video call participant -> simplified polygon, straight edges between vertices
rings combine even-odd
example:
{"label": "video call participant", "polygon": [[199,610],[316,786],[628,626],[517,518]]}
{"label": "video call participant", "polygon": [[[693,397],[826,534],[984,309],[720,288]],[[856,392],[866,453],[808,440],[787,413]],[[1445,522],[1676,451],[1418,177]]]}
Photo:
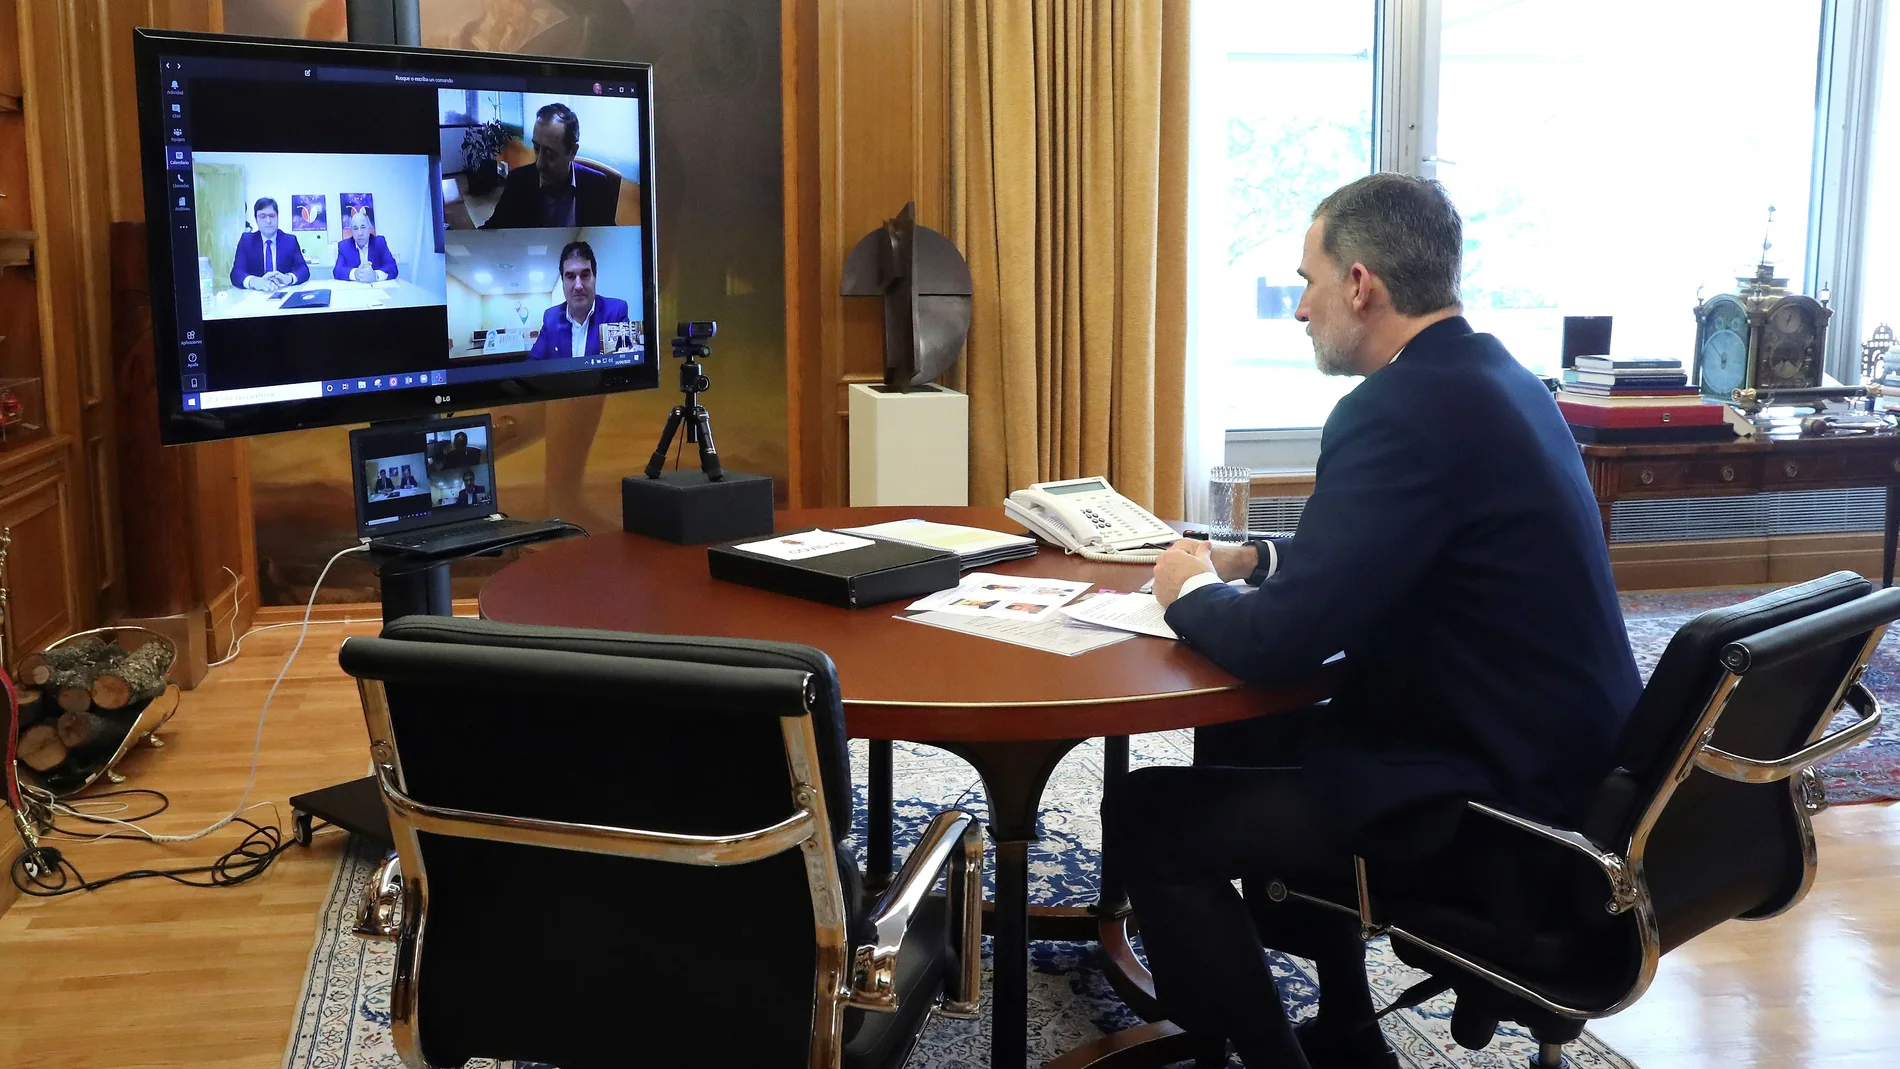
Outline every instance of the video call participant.
{"label": "video call participant", "polygon": [[[1381,172],[1342,186],[1316,208],[1298,272],[1307,283],[1294,317],[1307,324],[1321,373],[1363,378],[1326,419],[1315,485],[1293,536],[1231,548],[1176,544],[1157,560],[1154,593],[1172,629],[1216,664],[1251,683],[1287,684],[1310,679],[1336,651],[1346,656],[1331,704],[1196,733],[1195,767],[1139,768],[1107,792],[1103,855],[1114,858],[1136,911],[1163,1013],[1192,1035],[1232,1040],[1247,1066],[1398,1066],[1375,1021],[1358,918],[1264,892],[1270,878],[1351,896],[1355,854],[1379,867],[1447,863],[1472,799],[1565,827],[1580,819],[1641,688],[1617,598],[1598,507],[1573,439],[1547,388],[1492,336],[1476,332],[1460,313],[1462,222],[1441,186],[1423,178]],[[1322,999],[1316,1019],[1290,1029],[1261,944],[1317,960]]]}
{"label": "video call participant", "polygon": [[277,201],[264,196],[254,203],[254,216],[258,229],[241,235],[237,244],[230,278],[233,286],[265,292],[274,292],[287,286],[308,282],[310,272],[296,237],[278,229],[279,212]]}
{"label": "video call participant", "polygon": [[373,493],[380,493],[396,489],[390,478],[388,469],[379,469],[378,475],[373,486]]}
{"label": "video call participant", "polygon": [[476,484],[474,470],[470,469],[462,473],[463,487],[458,493],[454,503],[458,505],[470,505],[482,503],[486,498],[486,488]]}
{"label": "video call participant", "polygon": [[456,468],[469,468],[482,462],[481,450],[470,446],[467,432],[458,431],[454,434],[452,447],[442,452],[435,460],[438,470],[452,470]]}
{"label": "video call participant", "polygon": [[348,229],[350,237],[338,247],[333,274],[334,279],[371,283],[398,277],[398,267],[383,237],[372,234],[372,223],[367,214],[359,211],[350,221]]}
{"label": "video call participant", "polygon": [[601,354],[601,323],[630,323],[629,305],[625,300],[595,295],[597,264],[593,250],[586,242],[576,241],[562,247],[559,262],[565,302],[544,311],[542,328],[528,357],[532,360],[555,359]]}
{"label": "video call participant", "polygon": [[400,489],[416,489],[418,485],[417,481],[412,472],[411,464],[404,464],[401,469],[401,474]]}
{"label": "video call participant", "polygon": [[533,168],[517,168],[508,175],[500,199],[482,229],[615,226],[621,179],[575,161],[579,151],[579,119],[567,105],[556,102],[539,108],[532,134],[535,162]]}

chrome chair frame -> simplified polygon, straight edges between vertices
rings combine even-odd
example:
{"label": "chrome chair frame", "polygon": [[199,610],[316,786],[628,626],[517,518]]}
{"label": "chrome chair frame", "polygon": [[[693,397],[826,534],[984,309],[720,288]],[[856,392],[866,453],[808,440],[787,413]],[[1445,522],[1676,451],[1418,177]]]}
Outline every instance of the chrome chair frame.
{"label": "chrome chair frame", "polygon": [[387,808],[396,849],[378,870],[364,896],[354,935],[396,944],[397,962],[391,989],[391,1027],[394,1043],[407,1069],[431,1069],[421,1048],[419,1021],[419,968],[426,930],[430,886],[419,839],[422,833],[700,866],[737,866],[795,849],[801,850],[811,896],[817,952],[809,1069],[836,1069],[842,1056],[844,1011],[849,1006],[885,1013],[898,1009],[895,985],[900,945],[914,915],[945,868],[950,869],[950,907],[957,911],[960,966],[953,991],[933,1008],[938,1015],[965,1018],[976,1017],[980,971],[982,831],[968,812],[947,809],[934,820],[870,915],[875,941],[847,952],[847,913],[820,776],[817,743],[809,713],[817,692],[809,675],[802,689],[804,711],[780,717],[796,812],[766,828],[735,835],[704,836],[545,820],[430,806],[408,796],[383,682],[364,678],[357,683],[370,735],[374,772]]}
{"label": "chrome chair frame", "polygon": [[[1724,671],[1685,743],[1672,760],[1669,774],[1618,851],[1597,843],[1579,831],[1555,827],[1481,803],[1467,802],[1470,810],[1584,856],[1603,874],[1608,894],[1603,908],[1610,914],[1631,917],[1640,946],[1640,966],[1630,989],[1613,1003],[1602,1007],[1567,1005],[1402,926],[1381,923],[1362,858],[1354,858],[1358,902],[1351,906],[1293,890],[1276,880],[1268,888],[1275,900],[1289,896],[1359,917],[1365,938],[1387,934],[1406,940],[1520,998],[1560,1016],[1586,1020],[1611,1016],[1637,1001],[1653,982],[1662,952],[1662,939],[1645,872],[1647,842],[1678,786],[1697,769],[1737,782],[1761,784],[1787,780],[1803,851],[1803,871],[1799,885],[1786,901],[1739,919],[1756,920],[1778,915],[1796,905],[1812,887],[1818,856],[1810,818],[1826,806],[1813,765],[1864,741],[1881,724],[1882,712],[1877,698],[1862,683],[1868,661],[1888,629],[1886,625],[1874,628],[1810,738],[1801,750],[1769,761],[1742,757],[1712,746],[1715,729],[1750,665],[1734,644],[1723,653]],[[1825,731],[1835,715],[1850,708],[1860,716],[1854,724],[1830,734]]]}

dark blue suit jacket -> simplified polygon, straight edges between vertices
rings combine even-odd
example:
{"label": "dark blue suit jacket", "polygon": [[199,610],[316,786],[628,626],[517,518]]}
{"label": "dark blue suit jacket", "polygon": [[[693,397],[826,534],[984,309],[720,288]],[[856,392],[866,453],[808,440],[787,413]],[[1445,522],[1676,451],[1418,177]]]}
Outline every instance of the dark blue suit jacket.
{"label": "dark blue suit jacket", "polygon": [[[263,275],[265,271],[265,254],[261,231],[250,231],[241,236],[237,245],[231,275],[232,285],[242,288],[245,277]],[[292,273],[298,285],[308,281],[310,274],[309,268],[303,257],[299,244],[293,235],[280,229],[275,238],[275,270]]]}
{"label": "dark blue suit jacket", "polygon": [[1346,654],[1343,683],[1308,740],[1303,761],[1315,791],[1344,834],[1361,845],[1407,834],[1408,820],[1449,798],[1492,800],[1543,820],[1572,819],[1611,764],[1612,745],[1641,689],[1611,575],[1599,512],[1572,436],[1546,387],[1492,338],[1457,316],[1431,325],[1338,403],[1324,428],[1315,485],[1293,537],[1275,541],[1279,569],[1252,591],[1216,584],[1193,591],[1166,611],[1168,624],[1222,667],[1252,682],[1285,683],[1308,677],[1335,652]]}
{"label": "dark blue suit jacket", "polygon": [[[367,250],[370,267],[383,272],[392,280],[398,277],[397,265],[387,246],[385,239],[378,235],[371,235]],[[332,276],[339,280],[349,280],[351,272],[362,264],[355,241],[347,235],[338,247]]]}
{"label": "dark blue suit jacket", "polygon": [[571,327],[566,317],[565,304],[555,305],[544,312],[542,328],[529,354],[529,359],[562,359],[582,355],[599,355],[601,351],[600,324],[630,322],[629,307],[626,301],[597,295],[587,330],[586,352],[582,354],[571,353]]}

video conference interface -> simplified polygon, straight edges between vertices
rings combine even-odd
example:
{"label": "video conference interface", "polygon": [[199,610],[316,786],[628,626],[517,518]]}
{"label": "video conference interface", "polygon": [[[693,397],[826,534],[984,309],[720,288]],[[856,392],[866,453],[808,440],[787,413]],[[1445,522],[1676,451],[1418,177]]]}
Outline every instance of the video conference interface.
{"label": "video conference interface", "polygon": [[358,504],[362,533],[368,535],[385,529],[392,530],[424,517],[446,520],[486,515],[494,511],[494,478],[488,426],[480,422],[468,425],[445,424],[427,429],[416,427],[362,430],[355,451],[362,470],[360,483],[362,499]]}
{"label": "video conference interface", "polygon": [[639,85],[290,65],[279,61],[160,58],[170,230],[176,279],[182,407],[190,411],[645,363],[649,344],[644,314]]}

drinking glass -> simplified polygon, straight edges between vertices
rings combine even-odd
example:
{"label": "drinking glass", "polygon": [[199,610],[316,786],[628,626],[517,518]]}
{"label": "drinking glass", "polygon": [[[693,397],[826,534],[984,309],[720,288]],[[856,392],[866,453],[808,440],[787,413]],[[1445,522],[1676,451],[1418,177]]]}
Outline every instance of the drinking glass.
{"label": "drinking glass", "polygon": [[1209,488],[1209,520],[1210,536],[1215,542],[1236,543],[1245,542],[1248,525],[1251,472],[1249,468],[1237,466],[1216,466],[1211,469]]}

